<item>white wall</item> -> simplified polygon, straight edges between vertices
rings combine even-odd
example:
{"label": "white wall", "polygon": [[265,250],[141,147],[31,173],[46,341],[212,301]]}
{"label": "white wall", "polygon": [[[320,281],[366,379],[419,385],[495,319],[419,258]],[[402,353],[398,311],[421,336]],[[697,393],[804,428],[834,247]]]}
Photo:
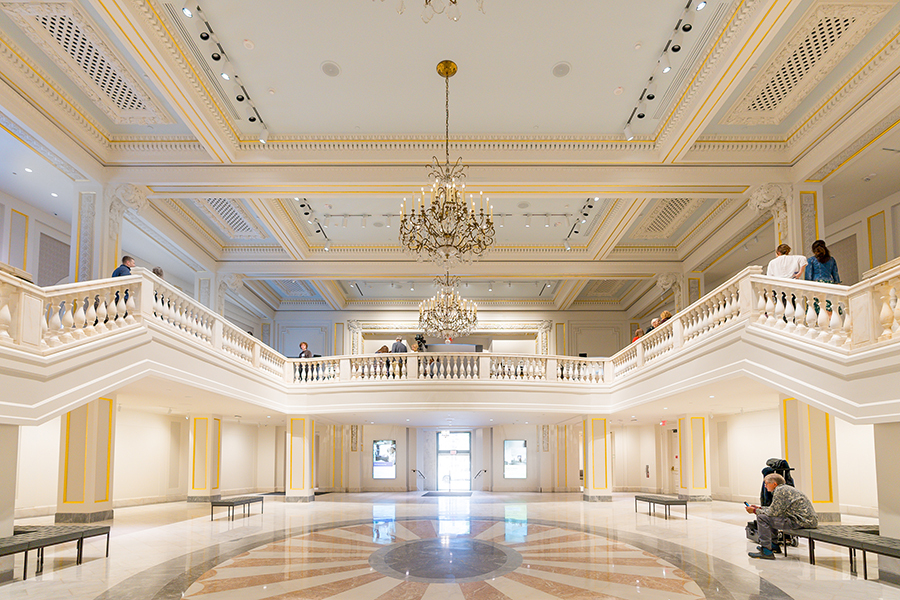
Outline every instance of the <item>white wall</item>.
{"label": "white wall", "polygon": [[835,433],[836,441],[838,493],[842,513],[878,517],[878,501],[875,462],[874,429],[873,425],[855,425],[835,418]]}
{"label": "white wall", "polygon": [[779,413],[776,409],[772,409],[711,418],[709,432],[711,491],[713,498],[717,500],[758,502],[762,481],[761,471],[769,458],[783,458]]}
{"label": "white wall", "polygon": [[[407,441],[406,427],[395,425],[370,425],[363,426],[363,438],[360,459],[360,483],[362,491],[407,491],[408,458],[410,450]],[[396,440],[396,478],[375,480],[372,475],[373,445],[374,440]]]}
{"label": "white wall", "polygon": [[[37,284],[40,258],[40,239],[42,233],[68,245],[70,241],[70,225],[56,216],[47,213],[5,193],[0,192],[0,261],[24,270],[31,274]],[[13,210],[27,217],[27,231],[10,231],[14,226],[12,215]]]}
{"label": "white wall", "polygon": [[614,455],[613,474],[613,491],[659,492],[658,474],[660,467],[657,446],[657,438],[662,434],[658,425],[633,425],[629,426],[616,426],[613,430]]}
{"label": "white wall", "polygon": [[258,450],[258,432],[261,426],[236,423],[224,420],[222,427],[221,468],[221,477],[220,492],[224,496],[257,491],[257,481],[256,474]]}
{"label": "white wall", "polygon": [[[836,222],[826,224],[824,240],[830,246],[855,235],[854,242],[856,246],[857,270],[860,275],[868,270],[900,255],[900,191],[868,206]],[[838,266],[844,284],[857,283],[844,276],[844,271],[851,272],[840,260]]]}
{"label": "white wall", "polygon": [[38,426],[20,426],[18,457],[18,467],[15,518],[52,514],[56,513],[57,494],[59,473],[60,419],[56,418]]}
{"label": "white wall", "polygon": [[175,417],[136,410],[123,406],[116,415],[116,424],[113,493],[114,506],[124,506],[154,502],[183,499],[187,496],[189,448],[187,422],[183,417]]}

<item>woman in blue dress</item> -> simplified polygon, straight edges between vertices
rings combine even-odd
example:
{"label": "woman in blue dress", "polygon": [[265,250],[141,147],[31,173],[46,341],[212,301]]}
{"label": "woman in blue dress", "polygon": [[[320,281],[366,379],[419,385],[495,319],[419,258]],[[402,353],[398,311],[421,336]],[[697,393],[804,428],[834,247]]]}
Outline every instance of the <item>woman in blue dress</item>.
{"label": "woman in blue dress", "polygon": [[805,271],[805,279],[813,281],[837,284],[841,284],[836,261],[830,254],[824,241],[822,240],[816,240],[812,245],[813,256],[809,257]]}

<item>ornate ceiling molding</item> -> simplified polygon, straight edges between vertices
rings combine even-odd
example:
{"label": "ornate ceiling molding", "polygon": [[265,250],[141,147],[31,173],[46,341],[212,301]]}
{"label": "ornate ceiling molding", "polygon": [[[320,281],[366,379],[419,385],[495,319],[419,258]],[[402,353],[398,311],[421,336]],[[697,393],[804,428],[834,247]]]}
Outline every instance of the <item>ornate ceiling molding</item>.
{"label": "ornate ceiling molding", "polygon": [[192,203],[218,227],[222,233],[232,240],[261,239],[267,239],[268,235],[264,232],[248,210],[244,207],[241,199],[216,197],[202,199],[191,199]]}
{"label": "ornate ceiling molding", "polygon": [[638,224],[630,236],[635,239],[668,239],[698,210],[705,200],[698,198],[665,198],[657,200],[656,204]]}
{"label": "ornate ceiling molding", "polygon": [[807,96],[881,19],[891,7],[883,3],[846,0],[840,3],[819,3],[810,9],[788,38],[769,60],[722,121],[725,124],[749,126],[781,124]]}
{"label": "ornate ceiling molding", "polygon": [[120,57],[113,45],[100,31],[91,18],[82,13],[77,5],[71,2],[1,2],[0,7],[22,30],[88,97],[113,123],[144,125],[174,123],[173,119],[162,109],[124,59]]}
{"label": "ornate ceiling molding", "polygon": [[88,177],[74,166],[35,137],[28,131],[23,128],[16,122],[11,119],[4,113],[0,111],[0,125],[5,129],[20,139],[34,151],[67,176],[74,181],[87,181]]}

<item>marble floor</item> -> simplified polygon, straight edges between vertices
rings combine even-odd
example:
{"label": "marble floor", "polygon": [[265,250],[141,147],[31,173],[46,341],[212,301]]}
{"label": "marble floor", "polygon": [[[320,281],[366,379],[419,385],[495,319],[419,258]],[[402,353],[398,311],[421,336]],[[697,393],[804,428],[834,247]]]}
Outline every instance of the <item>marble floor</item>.
{"label": "marble floor", "polygon": [[[22,581],[22,555],[15,559],[16,580],[0,585],[0,599],[78,598],[104,600],[371,599],[423,600],[584,599],[717,600],[792,599],[796,600],[879,599],[900,600],[900,588],[877,581],[877,558],[869,557],[869,582],[850,574],[846,550],[817,544],[817,566],[809,565],[805,542],[776,561],[757,561],[746,556],[754,548],[742,531],[747,518],[741,503],[691,503],[687,520],[675,513],[670,519],[635,511],[631,494],[617,494],[611,503],[583,503],[579,494],[475,494],[471,497],[423,497],[420,493],[326,494],[310,504],[286,504],[281,497],[267,496],[263,515],[255,505],[249,518],[239,511],[231,522],[223,510],[210,522],[208,505],[175,503],[116,509],[109,558],[104,557],[105,540],[99,537],[85,542],[83,565],[75,565],[75,547],[61,546],[46,550],[44,573],[36,574],[31,560],[27,581]],[[51,517],[17,520],[17,524],[46,524]],[[870,519],[846,516],[846,523],[871,523]]]}

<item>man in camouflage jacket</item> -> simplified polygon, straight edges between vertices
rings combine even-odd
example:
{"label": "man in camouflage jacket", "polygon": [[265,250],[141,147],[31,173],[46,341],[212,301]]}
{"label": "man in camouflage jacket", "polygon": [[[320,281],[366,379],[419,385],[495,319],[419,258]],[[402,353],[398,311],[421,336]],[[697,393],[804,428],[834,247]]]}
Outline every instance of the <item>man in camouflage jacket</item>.
{"label": "man in camouflage jacket", "polygon": [[786,485],[783,477],[775,472],[765,476],[764,482],[766,489],[772,493],[772,503],[767,507],[761,507],[757,505],[750,505],[746,507],[747,512],[756,515],[759,534],[759,552],[749,554],[751,558],[774,559],[772,540],[776,531],[785,529],[814,528],[818,526],[818,518],[810,500],[802,493],[794,487]]}

